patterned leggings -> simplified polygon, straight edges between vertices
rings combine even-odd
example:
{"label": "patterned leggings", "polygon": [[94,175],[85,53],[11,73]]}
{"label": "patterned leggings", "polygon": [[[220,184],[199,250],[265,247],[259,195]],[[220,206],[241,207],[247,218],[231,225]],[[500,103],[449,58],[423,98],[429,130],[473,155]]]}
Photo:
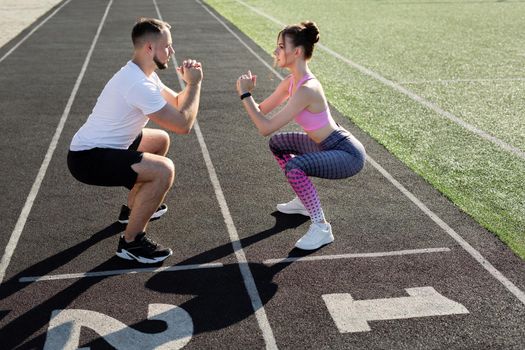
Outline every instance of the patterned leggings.
{"label": "patterned leggings", "polygon": [[319,144],[310,139],[306,133],[294,132],[279,133],[270,138],[269,147],[291,186],[309,213],[313,223],[320,223],[324,221],[324,215],[317,192],[308,176],[330,179],[340,179],[349,177],[358,173],[364,166],[366,155],[363,145],[345,129],[340,128],[331,133],[328,137]]}

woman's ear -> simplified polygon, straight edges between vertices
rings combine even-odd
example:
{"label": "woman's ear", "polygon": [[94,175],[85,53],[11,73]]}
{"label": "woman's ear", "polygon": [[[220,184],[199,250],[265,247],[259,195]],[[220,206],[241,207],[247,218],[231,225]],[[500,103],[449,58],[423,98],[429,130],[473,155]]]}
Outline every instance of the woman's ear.
{"label": "woman's ear", "polygon": [[294,56],[296,57],[300,57],[302,55],[303,51],[303,50],[302,46],[297,46],[294,51]]}

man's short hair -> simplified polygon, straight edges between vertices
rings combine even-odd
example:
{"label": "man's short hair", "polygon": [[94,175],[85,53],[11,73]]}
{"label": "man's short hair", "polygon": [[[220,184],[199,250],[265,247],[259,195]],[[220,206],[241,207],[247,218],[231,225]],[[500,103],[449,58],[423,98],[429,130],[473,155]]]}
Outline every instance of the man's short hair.
{"label": "man's short hair", "polygon": [[132,30],[132,40],[134,47],[139,47],[146,41],[152,37],[156,39],[160,36],[162,29],[169,29],[172,27],[166,22],[162,21],[158,19],[152,18],[140,17],[137,21]]}

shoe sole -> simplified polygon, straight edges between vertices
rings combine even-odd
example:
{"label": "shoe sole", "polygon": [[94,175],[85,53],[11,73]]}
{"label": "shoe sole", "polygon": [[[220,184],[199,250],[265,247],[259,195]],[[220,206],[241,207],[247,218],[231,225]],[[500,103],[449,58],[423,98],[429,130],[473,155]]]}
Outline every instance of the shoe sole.
{"label": "shoe sole", "polygon": [[334,239],[333,235],[330,235],[329,237],[321,241],[317,244],[313,246],[301,246],[296,243],[295,246],[297,248],[303,250],[315,250],[320,248],[325,245],[332,243],[334,240]]}
{"label": "shoe sole", "polygon": [[162,257],[152,258],[148,258],[132,255],[134,254],[130,253],[124,249],[123,248],[121,252],[116,251],[116,256],[126,260],[135,260],[141,263],[148,264],[152,264],[164,261],[166,259],[170,256],[173,255],[171,249],[169,255],[164,256]]}
{"label": "shoe sole", "polygon": [[306,210],[302,209],[285,209],[277,207],[277,210],[282,213],[287,214],[299,214],[305,216],[310,217],[309,213]]}
{"label": "shoe sole", "polygon": [[[155,220],[159,218],[164,214],[166,213],[168,209],[166,208],[155,212],[150,218],[149,221]],[[129,220],[120,220],[119,218],[118,222],[122,224],[126,224],[129,223]]]}

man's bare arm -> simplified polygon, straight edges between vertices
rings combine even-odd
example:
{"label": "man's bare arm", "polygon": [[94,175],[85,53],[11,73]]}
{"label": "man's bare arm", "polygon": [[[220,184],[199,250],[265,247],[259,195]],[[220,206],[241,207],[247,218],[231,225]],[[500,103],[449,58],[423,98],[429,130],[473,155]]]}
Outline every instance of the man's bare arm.
{"label": "man's bare arm", "polygon": [[201,82],[203,77],[201,63],[194,60],[185,60],[181,66],[176,69],[182,75],[182,79],[186,82],[186,86],[181,94],[175,96],[168,91],[165,91],[164,94],[169,94],[166,105],[158,111],[147,116],[160,126],[164,128],[180,134],[186,134],[190,132],[192,128],[197,116],[200,99]]}
{"label": "man's bare arm", "polygon": [[166,101],[172,106],[177,109],[179,108],[179,103],[180,105],[179,99],[180,101],[179,96],[183,94],[184,90],[179,93],[178,93],[174,91],[170,88],[166,86],[165,86],[163,90],[162,89],[161,94]]}
{"label": "man's bare arm", "polygon": [[181,103],[179,102],[179,109],[175,108],[172,104],[168,103],[161,109],[158,111],[147,116],[161,127],[179,134],[188,134],[191,130],[196,119],[200,100],[200,92],[201,86],[200,82],[195,84],[188,84],[185,89],[185,100]]}

